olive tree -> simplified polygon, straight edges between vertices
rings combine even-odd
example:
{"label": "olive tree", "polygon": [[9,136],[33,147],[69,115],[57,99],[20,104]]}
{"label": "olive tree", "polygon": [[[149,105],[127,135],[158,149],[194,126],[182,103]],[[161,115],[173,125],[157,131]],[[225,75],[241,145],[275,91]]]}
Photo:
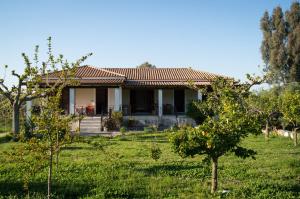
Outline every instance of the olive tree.
{"label": "olive tree", "polygon": [[[55,91],[58,87],[71,79],[75,72],[77,67],[81,65],[87,58],[91,53],[86,55],[71,63],[66,60],[63,55],[60,54],[58,57],[55,57],[52,51],[51,37],[48,38],[48,48],[47,57],[46,61],[39,61],[39,46],[36,46],[33,61],[33,63],[31,62],[29,57],[23,52],[22,55],[25,65],[23,73],[21,75],[14,70],[11,71],[11,75],[17,79],[17,83],[10,87],[5,83],[5,77],[0,77],[0,94],[6,97],[9,101],[12,107],[12,130],[14,134],[18,134],[20,131],[20,108],[24,105],[26,101],[30,101],[38,98],[42,98],[48,96]],[[60,70],[62,71],[57,74],[55,81],[49,79],[47,74],[59,71]],[[6,65],[5,70],[9,67]]]}
{"label": "olive tree", "polygon": [[246,149],[240,145],[241,141],[250,134],[258,134],[262,132],[257,118],[257,113],[251,110],[249,105],[245,99],[250,93],[249,88],[257,82],[236,85],[238,84],[232,79],[217,78],[212,84],[210,92],[204,91],[207,97],[207,99],[203,102],[198,102],[199,111],[202,111],[206,118],[202,124],[194,128],[190,127],[181,129],[173,133],[170,139],[174,149],[180,156],[185,157],[199,155],[205,155],[207,160],[211,160],[212,170],[211,192],[213,193],[217,190],[218,182],[218,162],[219,158],[229,152],[233,152],[236,156],[244,158],[249,157],[253,157],[257,153],[250,149]]}

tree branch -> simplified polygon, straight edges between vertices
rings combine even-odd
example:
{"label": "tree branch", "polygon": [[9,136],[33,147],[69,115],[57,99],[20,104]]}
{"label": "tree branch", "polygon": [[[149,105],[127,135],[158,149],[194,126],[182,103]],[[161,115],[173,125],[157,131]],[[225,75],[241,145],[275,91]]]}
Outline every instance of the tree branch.
{"label": "tree branch", "polygon": [[4,80],[0,80],[0,93],[3,94],[12,104],[13,99],[11,93],[8,88],[4,83]]}

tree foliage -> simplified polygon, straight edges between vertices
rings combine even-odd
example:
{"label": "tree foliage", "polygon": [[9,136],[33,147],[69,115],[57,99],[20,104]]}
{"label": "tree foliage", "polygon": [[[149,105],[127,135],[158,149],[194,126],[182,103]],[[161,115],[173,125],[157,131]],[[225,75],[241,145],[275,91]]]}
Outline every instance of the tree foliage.
{"label": "tree foliage", "polygon": [[183,157],[199,155],[205,155],[212,163],[212,186],[211,191],[215,192],[217,188],[217,178],[218,158],[229,152],[233,152],[236,155],[243,158],[250,157],[254,157],[255,153],[253,150],[243,148],[240,144],[241,140],[251,134],[259,134],[261,130],[256,112],[251,109],[248,103],[245,99],[250,93],[249,89],[255,82],[237,85],[234,80],[219,78],[212,83],[212,92],[203,91],[207,95],[207,99],[203,102],[198,102],[199,111],[202,111],[206,118],[203,123],[195,128],[189,127],[180,129],[171,136],[171,141],[176,152]]}
{"label": "tree foliage", "polygon": [[300,88],[299,84],[292,84],[285,88],[280,97],[280,107],[283,117],[285,121],[293,126],[294,136],[294,142],[296,146],[297,144],[297,131],[299,127],[300,121]]}
{"label": "tree foliage", "polygon": [[200,124],[204,121],[206,116],[203,113],[203,111],[200,111],[198,105],[199,105],[198,101],[194,101],[190,103],[189,102],[187,109],[186,115],[195,120],[196,124]]}
{"label": "tree foliage", "polygon": [[265,130],[266,130],[265,134],[267,139],[269,136],[269,129],[270,127],[278,125],[279,118],[281,114],[280,111],[279,102],[279,98],[281,91],[280,87],[275,87],[268,90],[262,90],[258,92],[252,92],[248,99],[248,102],[254,111],[255,110],[260,113],[262,125],[265,125]]}
{"label": "tree foliage", "polygon": [[137,66],[137,68],[144,69],[149,69],[156,68],[156,66],[151,64],[147,62],[142,63],[141,65]]}
{"label": "tree foliage", "polygon": [[41,135],[42,139],[39,140],[42,145],[39,145],[48,150],[47,154],[48,160],[48,166],[49,170],[48,175],[48,198],[52,197],[51,196],[52,172],[52,167],[54,154],[58,155],[57,156],[56,163],[58,169],[58,157],[61,147],[71,141],[71,132],[70,123],[74,120],[73,116],[63,114],[63,110],[59,108],[62,90],[64,85],[60,85],[57,89],[55,94],[42,99],[41,100],[41,111],[38,115],[33,115],[32,119],[35,126],[34,135]]}
{"label": "tree foliage", "polygon": [[261,46],[261,52],[263,60],[265,64],[265,68],[264,69],[267,74],[270,83],[278,83],[299,82],[300,80],[300,12],[300,6],[299,2],[293,2],[289,10],[284,14],[281,7],[279,6],[273,9],[272,16],[266,11],[261,19],[260,24],[261,29],[263,34],[263,40]]}
{"label": "tree foliage", "polygon": [[11,124],[11,116],[12,108],[10,102],[4,96],[0,94],[0,133],[1,131],[5,132],[9,132],[9,128],[10,129],[8,125]]}
{"label": "tree foliage", "polygon": [[[14,70],[12,70],[11,75],[17,79],[17,84],[12,86],[10,89],[5,83],[5,77],[0,78],[0,94],[6,97],[9,101],[13,109],[13,131],[16,135],[20,131],[19,124],[19,113],[21,106],[23,106],[26,101],[35,100],[33,99],[42,98],[48,96],[54,92],[57,88],[63,84],[65,86],[70,84],[73,82],[72,78],[78,66],[79,66],[92,54],[90,53],[84,56],[72,63],[67,61],[61,53],[58,57],[53,56],[51,38],[50,36],[48,39],[48,47],[47,58],[44,62],[39,61],[39,46],[36,46],[34,55],[33,62],[31,62],[29,57],[23,52],[22,55],[25,65],[23,74],[19,74]],[[57,74],[55,79],[49,79],[49,72]],[[5,66],[5,70],[9,67]]]}

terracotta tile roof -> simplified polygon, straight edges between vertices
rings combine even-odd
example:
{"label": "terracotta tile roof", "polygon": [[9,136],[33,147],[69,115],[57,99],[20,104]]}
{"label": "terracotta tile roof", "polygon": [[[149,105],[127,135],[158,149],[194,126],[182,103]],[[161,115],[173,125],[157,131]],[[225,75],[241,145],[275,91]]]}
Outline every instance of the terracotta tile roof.
{"label": "terracotta tile roof", "polygon": [[182,80],[186,81],[189,80],[208,80],[210,81],[215,78],[219,76],[219,75],[214,74],[206,72],[198,71],[194,70],[190,68],[161,68],[149,69],[141,68],[143,69],[135,68],[105,68],[106,70],[114,72],[125,75],[128,81],[129,80],[156,80],[154,81],[161,80],[177,80],[175,81]]}
{"label": "terracotta tile roof", "polygon": [[[90,66],[80,66],[82,67],[78,67],[77,71],[76,69],[75,77],[80,78],[87,78],[98,77],[96,78],[103,77],[120,77],[124,78],[124,75],[116,73],[112,71],[110,71],[100,68],[98,68]],[[59,71],[55,73],[51,73],[50,72],[49,77],[58,77],[56,76],[60,73]]]}
{"label": "terracotta tile roof", "polygon": [[[79,80],[81,84],[111,84],[129,86],[186,86],[188,81],[193,81],[197,85],[209,85],[211,81],[215,78],[221,76],[214,74],[210,73],[201,71],[197,71],[190,68],[157,68],[153,69],[125,68],[99,68],[91,66],[82,66],[77,69],[75,74],[75,78]],[[54,80],[57,76],[59,72],[54,73],[50,73],[49,78]]]}
{"label": "terracotta tile roof", "polygon": [[[130,87],[132,86],[136,86],[140,87],[147,86],[151,87],[154,86],[161,86],[166,87],[171,86],[187,86],[190,84],[186,81],[139,81],[129,80],[131,81],[126,81],[126,86]],[[210,85],[210,82],[208,81],[196,81],[195,84],[196,85],[200,86],[203,85]]]}

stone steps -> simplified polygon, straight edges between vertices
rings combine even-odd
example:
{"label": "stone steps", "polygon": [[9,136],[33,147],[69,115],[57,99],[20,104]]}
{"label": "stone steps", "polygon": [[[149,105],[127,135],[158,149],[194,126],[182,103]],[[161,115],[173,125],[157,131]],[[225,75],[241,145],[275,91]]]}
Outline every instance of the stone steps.
{"label": "stone steps", "polygon": [[86,117],[82,119],[80,123],[80,133],[89,134],[97,133],[101,133],[101,117]]}

